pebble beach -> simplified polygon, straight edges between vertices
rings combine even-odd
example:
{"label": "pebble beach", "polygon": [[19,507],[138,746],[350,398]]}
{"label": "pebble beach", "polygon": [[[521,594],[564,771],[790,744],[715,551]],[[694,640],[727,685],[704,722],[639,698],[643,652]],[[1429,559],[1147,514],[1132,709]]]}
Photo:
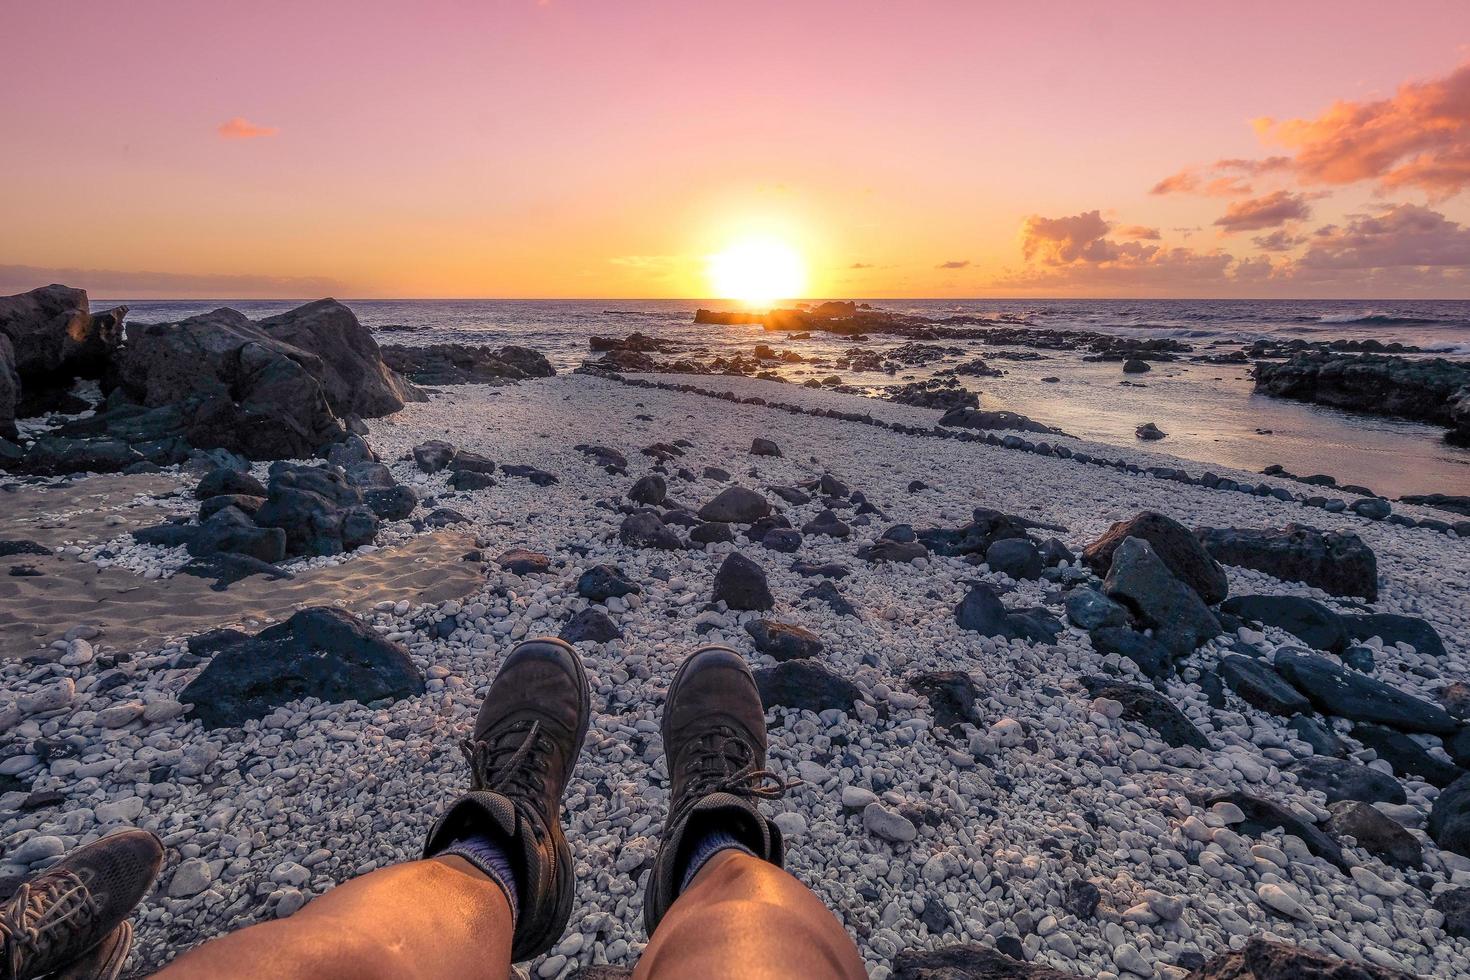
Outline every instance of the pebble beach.
{"label": "pebble beach", "polygon": [[[685,653],[707,643],[733,646],[758,670],[811,669],[793,703],[769,705],[770,768],[798,785],[770,806],[788,842],[789,869],[825,900],[855,937],[872,977],[892,976],[899,954],[971,943],[1083,977],[1178,979],[1258,936],[1386,969],[1442,978],[1470,975],[1470,943],[1446,917],[1442,896],[1470,884],[1470,858],[1438,845],[1427,829],[1441,785],[1402,771],[1354,736],[1355,722],[1322,717],[1348,759],[1400,786],[1393,798],[1359,803],[1392,824],[1392,854],[1333,831],[1341,855],[1259,820],[1238,798],[1268,799],[1314,830],[1344,819],[1299,765],[1319,753],[1287,715],[1260,707],[1218,680],[1221,658],[1240,654],[1265,665],[1303,647],[1301,637],[1267,624],[1223,628],[1154,677],[1119,652],[1101,653],[1070,611],[1067,594],[1096,580],[1077,556],[1118,522],[1151,510],[1191,527],[1279,528],[1294,522],[1359,537],[1377,558],[1378,596],[1371,604],[1226,563],[1230,595],[1306,596],[1341,614],[1395,614],[1422,619],[1443,639],[1443,653],[1366,636],[1364,674],[1428,705],[1470,672],[1469,543],[1426,508],[1394,504],[1413,526],[1320,506],[1305,507],[1301,483],[1048,435],[1049,450],[914,434],[935,427],[938,411],[747,377],[565,374],[506,385],[451,385],[366,425],[365,441],[419,505],[365,549],[287,564],[297,595],[236,582],[203,620],[140,622],[105,600],[89,611],[64,593],[0,592],[0,621],[46,624],[45,636],[7,632],[0,698],[0,878],[23,876],[120,824],[155,830],[169,849],[164,879],[139,912],[132,973],[142,976],[202,939],[252,922],[289,915],[343,879],[417,856],[429,824],[466,781],[457,749],[499,664],[519,639],[593,625],[577,645],[593,683],[592,727],[564,805],[580,884],[566,938],[527,973],[560,978],[597,965],[631,966],[643,945],[642,893],[668,803],[658,718],[666,689]],[[206,727],[183,696],[205,667],[189,641],[207,626],[256,631],[310,604],[352,609],[375,634],[404,648],[424,678],[424,691],[382,703],[291,701],[238,725]],[[141,490],[110,474],[71,481],[96,499],[0,516],[0,539],[45,539],[58,570],[123,578],[143,593],[176,581],[183,549],[135,542],[121,531],[194,509],[193,476],[172,468]],[[626,541],[632,484],[659,476],[659,510],[696,513],[733,485],[753,490],[801,533],[794,552],[744,536],[669,550]],[[1026,519],[1069,552],[1039,575],[1016,577],[987,563],[930,552],[904,561],[860,558],[891,527],[956,528],[979,507]],[[966,629],[955,610],[978,585],[1059,627],[1046,641]],[[448,468],[426,473],[412,451],[434,439],[498,463],[493,486],[455,491]],[[770,609],[734,609],[716,593],[716,573],[734,552],[759,565],[773,602]],[[1180,712],[1194,733],[1152,727],[1100,682],[1146,688]],[[780,660],[757,648],[755,623],[776,621],[819,640],[814,656]],[[637,590],[592,600],[578,582],[596,566],[612,566]],[[1446,767],[1448,735],[1405,735]],[[1265,493],[1203,485],[1202,471]],[[382,555],[411,548],[412,576]],[[117,522],[75,520],[79,511],[121,514]],[[435,529],[422,519],[438,507],[453,513]],[[752,455],[755,440],[774,442],[780,455]],[[333,588],[301,585],[337,569]],[[1180,468],[1190,482],[1147,471]],[[1095,466],[1077,454],[1133,465]]]}

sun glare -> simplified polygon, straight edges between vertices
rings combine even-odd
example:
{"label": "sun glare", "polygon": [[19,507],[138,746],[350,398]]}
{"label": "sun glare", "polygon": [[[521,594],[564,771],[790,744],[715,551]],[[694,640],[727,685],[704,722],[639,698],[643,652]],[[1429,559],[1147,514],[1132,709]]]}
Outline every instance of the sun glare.
{"label": "sun glare", "polygon": [[776,300],[796,298],[804,295],[806,286],[806,269],[804,259],[794,248],[780,240],[765,238],[750,238],[737,241],[708,259],[708,274],[710,283],[716,297],[738,300],[751,305],[768,304]]}

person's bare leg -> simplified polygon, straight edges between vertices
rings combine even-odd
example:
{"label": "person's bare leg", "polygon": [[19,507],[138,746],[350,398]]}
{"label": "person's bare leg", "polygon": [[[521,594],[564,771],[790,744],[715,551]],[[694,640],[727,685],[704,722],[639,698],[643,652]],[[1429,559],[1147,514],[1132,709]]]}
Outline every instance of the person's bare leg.
{"label": "person's bare leg", "polygon": [[730,977],[753,980],[801,977],[819,980],[866,977],[865,967],[854,943],[836,917],[810,890],[781,868],[740,851],[727,849],[708,860],[662,918],[634,973],[635,980],[697,977],[708,980]]}
{"label": "person's bare leg", "polygon": [[511,912],[503,890],[462,858],[448,856],[391,866],[347,882],[321,896],[289,918],[263,923],[211,940],[176,959],[156,976],[171,980],[242,977],[309,978],[313,980],[446,977],[503,980],[509,973],[512,933]]}

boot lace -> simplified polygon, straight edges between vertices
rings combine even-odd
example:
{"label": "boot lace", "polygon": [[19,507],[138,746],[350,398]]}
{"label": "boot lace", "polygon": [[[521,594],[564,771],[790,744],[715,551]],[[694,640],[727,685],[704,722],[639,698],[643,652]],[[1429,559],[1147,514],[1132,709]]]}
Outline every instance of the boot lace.
{"label": "boot lace", "polygon": [[540,721],[524,721],[514,722],[485,740],[462,740],[459,747],[471,769],[472,790],[497,792],[515,801],[540,800],[545,796],[546,777],[550,770],[553,742],[542,733]]}
{"label": "boot lace", "polygon": [[96,920],[98,908],[87,888],[76,874],[65,870],[48,873],[33,881],[23,883],[0,912],[0,942],[4,955],[5,977],[18,977],[26,966],[46,962],[54,952],[65,949],[65,945],[83,935]]}
{"label": "boot lace", "polygon": [[683,796],[675,812],[674,823],[700,800],[714,793],[721,793],[750,798],[775,799],[783,797],[787,791],[802,784],[800,780],[784,781],[772,771],[755,767],[753,750],[745,738],[729,727],[719,726],[698,737],[687,759],[684,768],[686,779]]}

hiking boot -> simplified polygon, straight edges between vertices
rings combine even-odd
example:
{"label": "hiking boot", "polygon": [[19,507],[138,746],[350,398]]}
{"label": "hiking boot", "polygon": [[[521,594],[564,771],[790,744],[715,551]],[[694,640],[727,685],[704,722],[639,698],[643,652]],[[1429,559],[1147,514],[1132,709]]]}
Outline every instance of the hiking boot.
{"label": "hiking boot", "polygon": [[669,813],[644,899],[644,925],[650,937],[677,896],[692,846],[712,831],[726,831],[758,857],[780,867],[784,861],[784,845],[778,827],[758,811],[757,799],[781,797],[789,786],[765,769],[767,744],[764,710],[752,673],[740,654],[726,647],[708,646],[696,651],[682,664],[668,690],[660,729],[671,783]]}
{"label": "hiking boot", "polygon": [[99,839],[70,853],[56,864],[22,884],[0,910],[0,980],[29,980],[64,969],[82,959],[111,966],[115,978],[131,944],[131,929],[125,921],[150,890],[160,871],[164,851],[157,837],[145,830],[131,829]]}
{"label": "hiking boot", "polygon": [[471,791],[456,801],[431,829],[423,851],[426,859],[445,850],[461,837],[480,834],[503,846],[513,866],[519,898],[512,952],[512,961],[526,961],[548,950],[563,935],[574,898],[573,860],[559,820],[562,795],[580,753],[589,721],[590,691],[584,665],[571,646],[557,638],[540,638],[521,643],[505,660],[480,709],[471,738],[460,744],[471,771]]}

